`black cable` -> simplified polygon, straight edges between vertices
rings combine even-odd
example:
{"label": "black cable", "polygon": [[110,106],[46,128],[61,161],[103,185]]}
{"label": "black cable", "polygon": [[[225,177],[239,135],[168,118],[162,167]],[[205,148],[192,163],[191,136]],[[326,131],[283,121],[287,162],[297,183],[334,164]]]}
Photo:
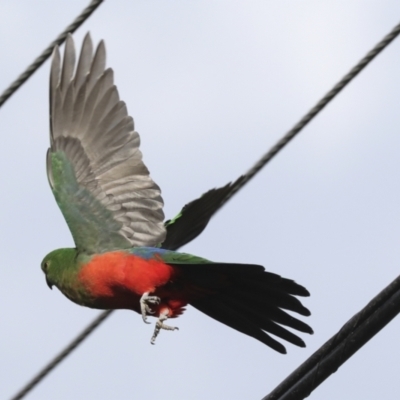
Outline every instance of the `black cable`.
{"label": "black cable", "polygon": [[325,95],[307,114],[303,116],[299,122],[291,129],[265,154],[261,158],[244,176],[244,179],[229,194],[222,205],[226,203],[232,196],[244,186],[282,149],[329,103],[336,95],[340,93],[345,86],[353,79],[386,47],[400,34],[400,22],[370,51],[328,92]]}
{"label": "black cable", "polygon": [[[350,71],[289,131],[248,171],[243,180],[239,185],[235,186],[235,189],[228,193],[224,202],[222,202],[221,207],[239,190],[259,172],[274,156],[288,144],[290,140],[306,126],[334,97],[353,79],[364,69],[366,65],[370,62],[386,47],[397,37],[400,32],[400,23],[387,35],[354,67]],[[25,394],[35,386],[73,350],[101,324],[112,312],[110,310],[104,312],[91,323],[85,330],[85,334],[83,338],[79,335],[29,383],[24,387],[29,387],[29,390],[25,392],[22,396],[12,398],[11,400],[21,399]],[[300,397],[293,397],[294,400]]]}
{"label": "black cable", "polygon": [[61,45],[65,40],[68,33],[73,33],[97,8],[104,0],[93,0],[71,24],[42,52],[40,56],[36,58],[32,64],[28,66],[26,70],[4,91],[0,97],[0,107],[8,100],[15,91],[21,87],[25,81],[27,81],[30,77],[47,59],[51,55],[53,50],[56,45]]}
{"label": "black cable", "polygon": [[394,318],[400,311],[400,275],[373,299],[368,304],[368,305],[355,315],[343,326],[340,331],[329,340],[269,394],[262,399],[264,400],[299,400],[307,397],[326,379],[332,374],[368,341]]}
{"label": "black cable", "polygon": [[83,341],[98,327],[112,312],[112,309],[107,311],[103,312],[90,324],[62,351],[44,368],[27,384],[16,394],[9,400],[19,400],[23,398],[30,391],[56,366],[62,361]]}

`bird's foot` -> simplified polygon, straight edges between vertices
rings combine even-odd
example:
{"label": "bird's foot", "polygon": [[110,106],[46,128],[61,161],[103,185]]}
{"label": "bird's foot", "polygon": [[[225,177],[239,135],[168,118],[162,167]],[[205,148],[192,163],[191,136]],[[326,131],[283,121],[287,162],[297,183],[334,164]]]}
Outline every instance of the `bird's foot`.
{"label": "bird's foot", "polygon": [[177,330],[179,330],[179,328],[177,327],[170,326],[163,323],[164,321],[168,319],[168,317],[166,313],[162,313],[159,318],[156,324],[153,335],[151,339],[151,344],[155,344],[155,341],[161,329],[172,331]]}
{"label": "bird's foot", "polygon": [[149,306],[149,304],[159,304],[161,300],[160,299],[159,297],[155,296],[151,296],[150,297],[149,292],[146,292],[141,296],[140,301],[140,307],[143,321],[148,324],[151,323],[147,321],[147,314],[154,314],[154,313]]}

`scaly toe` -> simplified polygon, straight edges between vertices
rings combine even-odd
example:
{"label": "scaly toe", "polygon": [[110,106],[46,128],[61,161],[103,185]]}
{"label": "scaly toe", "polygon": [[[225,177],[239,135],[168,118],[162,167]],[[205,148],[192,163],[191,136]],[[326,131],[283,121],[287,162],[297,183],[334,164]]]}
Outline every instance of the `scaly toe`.
{"label": "scaly toe", "polygon": [[170,331],[179,330],[179,328],[177,327],[167,325],[160,321],[158,321],[157,320],[156,325],[159,329],[169,330]]}
{"label": "scaly toe", "polygon": [[146,292],[141,296],[140,301],[140,307],[143,321],[147,324],[150,324],[150,322],[147,322],[147,314],[154,314],[154,313],[149,306],[149,302],[151,304],[159,304],[160,302],[160,298],[156,296],[149,296],[149,292]]}
{"label": "scaly toe", "polygon": [[153,335],[151,339],[151,344],[155,345],[155,341],[157,337],[161,330],[162,329],[170,331],[179,330],[179,328],[177,327],[170,326],[163,323],[163,321],[167,320],[168,318],[167,314],[166,313],[162,313],[164,314],[161,314],[157,322],[156,322],[154,331]]}
{"label": "scaly toe", "polygon": [[159,297],[155,296],[147,296],[146,298],[146,302],[148,303],[155,304],[159,304],[161,300]]}
{"label": "scaly toe", "polygon": [[152,311],[150,307],[146,304],[145,307],[146,312],[150,314],[154,314],[155,312],[156,311]]}

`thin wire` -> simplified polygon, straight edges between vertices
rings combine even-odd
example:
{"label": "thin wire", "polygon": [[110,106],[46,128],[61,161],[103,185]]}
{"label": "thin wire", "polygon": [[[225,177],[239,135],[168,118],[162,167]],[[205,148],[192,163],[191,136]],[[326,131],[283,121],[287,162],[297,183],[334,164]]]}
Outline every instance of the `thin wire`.
{"label": "thin wire", "polygon": [[367,342],[396,316],[400,313],[400,275],[395,280],[368,303],[368,305],[350,319],[338,332],[291,374],[269,394],[262,399],[264,400],[297,400],[306,398],[315,389],[333,373]]}
{"label": "thin wire", "polygon": [[348,83],[352,80],[386,47],[400,34],[400,22],[370,51],[319,101],[317,103],[307,114],[302,117],[300,121],[296,124],[265,154],[261,158],[244,176],[244,179],[230,192],[221,206],[225,204],[235,193],[241,189],[282,149],[332,100],[335,96],[341,92]]}
{"label": "thin wire", "polygon": [[30,391],[52,370],[62,361],[82,342],[108,317],[112,313],[112,309],[107,311],[103,312],[90,324],[61,352],[44,368],[27,384],[15,395],[10,400],[20,400]]}
{"label": "thin wire", "polygon": [[68,33],[73,33],[98,7],[104,0],[93,0],[71,24],[42,52],[40,56],[36,58],[32,64],[28,66],[26,70],[4,91],[0,97],[0,107],[15,93],[46,60],[51,55],[53,50],[56,45],[61,45],[65,40]]}
{"label": "thin wire", "polygon": [[[244,177],[243,182],[236,187],[227,195],[226,200],[222,203],[220,208],[239,190],[257,174],[276,154],[286,146],[294,136],[298,133],[354,78],[386,47],[397,37],[400,32],[400,23],[387,35],[354,67],[350,71],[289,131],[251,168]],[[24,387],[29,387],[29,391],[35,386],[50,372],[87,337],[113,312],[111,311],[105,311],[98,317],[86,328],[84,337],[81,339],[82,334],[77,337],[30,382]],[[14,397],[10,400],[20,400],[23,396]]]}

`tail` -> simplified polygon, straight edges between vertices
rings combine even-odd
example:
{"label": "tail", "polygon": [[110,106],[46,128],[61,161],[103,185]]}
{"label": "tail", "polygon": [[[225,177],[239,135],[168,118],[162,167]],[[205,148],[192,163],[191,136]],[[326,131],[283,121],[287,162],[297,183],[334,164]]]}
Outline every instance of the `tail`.
{"label": "tail", "polygon": [[304,316],[310,316],[310,312],[295,296],[310,296],[309,292],[302,286],[293,281],[265,271],[262,266],[254,265],[215,263],[208,264],[173,264],[182,271],[182,275],[194,285],[209,292],[207,296],[200,296],[190,302],[192,306],[209,316],[235,329],[260,341],[278,352],[285,354],[287,349],[279,342],[273,338],[269,334],[285,340],[300,347],[305,347],[304,341],[283,326],[289,327],[301,332],[313,334],[312,328],[298,319],[288,314],[285,310],[292,311]]}

